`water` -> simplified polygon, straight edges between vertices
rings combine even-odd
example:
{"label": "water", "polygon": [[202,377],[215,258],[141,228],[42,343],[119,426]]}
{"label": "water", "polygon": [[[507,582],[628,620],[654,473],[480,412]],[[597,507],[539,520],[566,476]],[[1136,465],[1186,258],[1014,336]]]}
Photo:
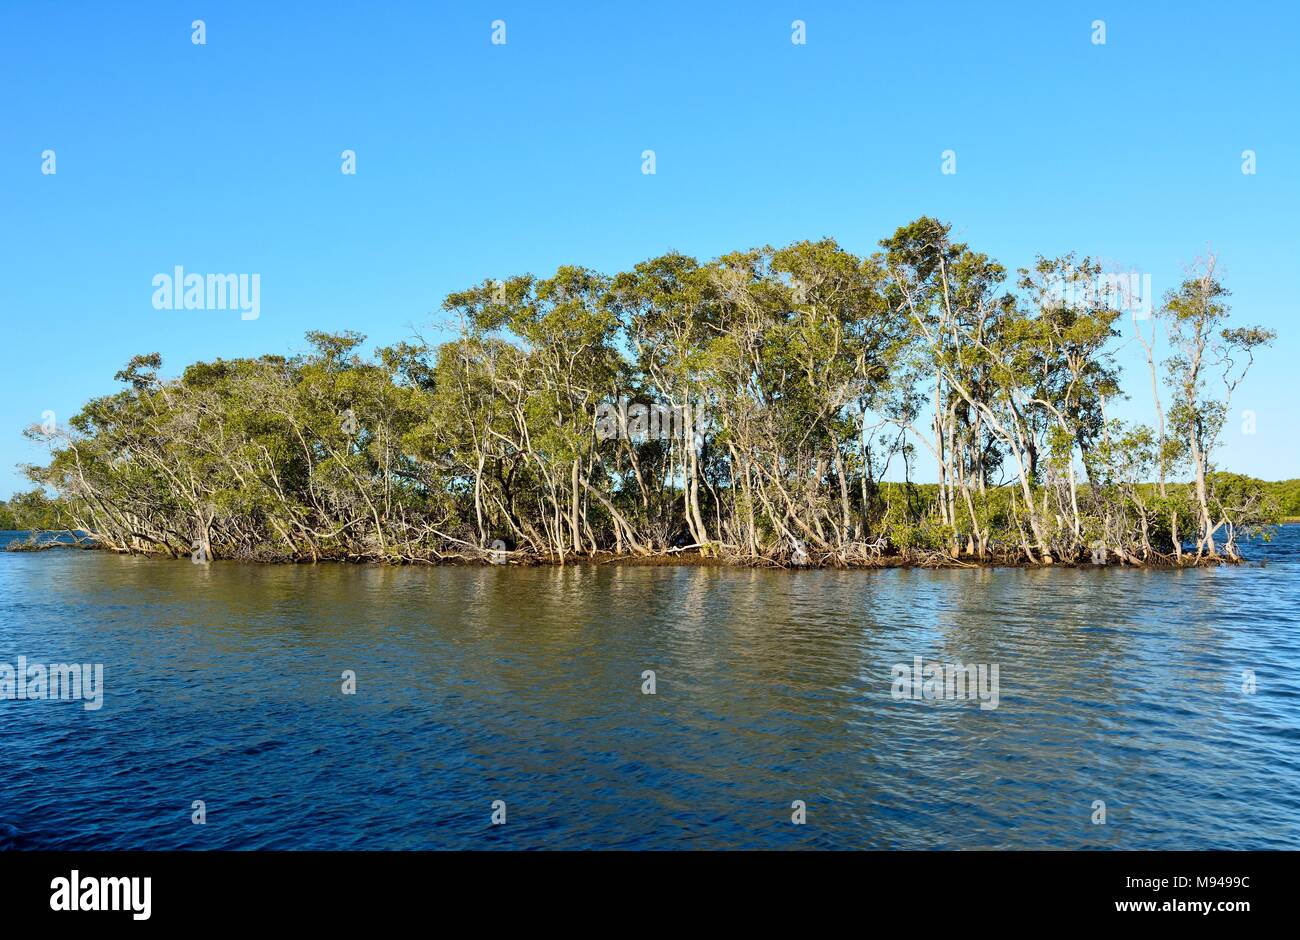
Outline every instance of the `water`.
{"label": "water", "polygon": [[[1182,572],[1121,570],[759,571],[707,568],[564,568],[197,565],[73,550],[0,554],[0,661],[104,663],[106,694],[98,712],[71,701],[0,701],[0,848],[414,849],[419,848],[1300,848],[1300,580],[1300,527],[1288,526],[1273,544],[1247,548],[1259,565]],[[917,657],[1000,665],[1000,707],[894,700],[890,667]],[[792,800],[806,801],[808,825],[791,824]],[[356,670],[357,695],[340,694],[343,670]],[[506,801],[507,825],[491,826],[493,800]],[[657,695],[641,694],[643,670],[657,672]],[[207,825],[191,824],[192,801],[206,801]],[[1243,670],[1256,671],[1258,692],[1242,693]],[[1106,802],[1107,824],[1093,825],[1093,800]]]}

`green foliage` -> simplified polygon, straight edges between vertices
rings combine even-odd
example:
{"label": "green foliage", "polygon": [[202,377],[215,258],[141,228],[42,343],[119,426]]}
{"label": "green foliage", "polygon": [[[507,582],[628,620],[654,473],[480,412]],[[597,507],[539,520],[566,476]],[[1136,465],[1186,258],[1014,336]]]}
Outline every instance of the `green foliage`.
{"label": "green foliage", "polygon": [[67,521],[61,513],[62,507],[57,501],[50,498],[43,492],[38,489],[16,494],[8,501],[0,501],[0,531],[48,531],[68,528]]}
{"label": "green foliage", "polygon": [[[1213,547],[1300,510],[1300,481],[1269,485],[1213,470],[1211,456],[1228,400],[1254,352],[1273,338],[1258,328],[1230,327],[1218,283],[1202,277],[1169,297],[1162,313],[1174,347],[1165,379],[1173,396],[1160,429],[1107,422],[1104,406],[1121,391],[1112,352],[1119,313],[1079,286],[1095,283],[1102,269],[1089,259],[1041,258],[1012,281],[1002,264],[949,238],[950,226],[924,217],[899,229],[871,257],[858,257],[829,239],[734,252],[705,263],[673,251],[612,275],[564,265],[551,276],[519,275],[453,292],[442,305],[461,325],[460,335],[436,346],[407,341],[368,352],[361,333],[310,331],[305,354],[195,363],[166,379],[157,353],[135,356],[116,376],[122,390],[92,400],[51,438],[49,463],[28,470],[39,489],[0,509],[0,520],[83,529],[116,550],[256,559],[499,560],[497,541],[513,546],[511,558],[673,551],[685,546],[751,563],[852,563],[890,553],[911,559],[1081,560],[1098,541],[1127,561],[1181,553],[1186,538]],[[891,470],[912,479],[919,459],[934,459],[939,484],[884,483]],[[1226,394],[1215,396],[1207,362],[1230,350]],[[1190,488],[1165,477],[1175,472],[1204,483]]]}

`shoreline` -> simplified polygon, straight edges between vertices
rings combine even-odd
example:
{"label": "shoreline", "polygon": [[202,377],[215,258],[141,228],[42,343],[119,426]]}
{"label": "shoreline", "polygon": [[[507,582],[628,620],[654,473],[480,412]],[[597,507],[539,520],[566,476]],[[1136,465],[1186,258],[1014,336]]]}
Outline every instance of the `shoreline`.
{"label": "shoreline", "polygon": [[[1251,566],[1265,564],[1246,557],[1200,557],[1185,553],[1182,562],[1164,554],[1137,563],[1117,558],[1102,564],[1082,560],[1035,562],[1012,556],[956,558],[936,552],[922,556],[884,555],[873,559],[839,563],[784,564],[770,559],[728,558],[704,555],[696,551],[671,550],[662,553],[639,555],[599,551],[592,554],[557,556],[522,555],[518,558],[500,562],[462,555],[446,555],[435,558],[397,558],[351,557],[310,559],[276,558],[219,558],[214,561],[270,566],[331,564],[394,567],[569,567],[697,567],[760,570],[798,570],[991,569],[1025,569],[1030,570],[1079,569],[1181,570],[1225,566]],[[10,542],[3,550],[18,553],[64,549],[103,552],[118,555],[180,561],[190,561],[188,556],[154,552],[119,551],[87,541],[51,541],[38,543],[28,540]],[[1289,520],[1281,524],[1297,524]]]}

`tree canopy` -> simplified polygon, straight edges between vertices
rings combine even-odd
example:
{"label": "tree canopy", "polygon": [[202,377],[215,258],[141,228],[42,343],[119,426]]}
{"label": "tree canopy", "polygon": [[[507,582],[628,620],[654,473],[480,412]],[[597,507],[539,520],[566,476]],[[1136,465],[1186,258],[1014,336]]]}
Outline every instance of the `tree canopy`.
{"label": "tree canopy", "polygon": [[[1109,416],[1107,406],[1122,394],[1114,352],[1121,312],[1093,289],[1102,269],[1088,258],[1042,258],[1016,273],[951,237],[949,225],[923,217],[893,232],[870,257],[856,256],[830,239],[734,252],[704,263],[673,251],[612,275],[566,265],[547,278],[526,274],[468,287],[445,298],[460,333],[444,343],[402,342],[363,356],[363,335],[311,332],[303,354],[196,363],[166,379],[157,353],[136,356],[116,376],[122,390],[88,402],[63,430],[27,432],[50,442],[50,461],[26,472],[43,491],[53,492],[60,521],[118,551],[275,560],[557,559],[608,552],[635,556],[690,550],[743,563],[852,565],[904,560],[1120,561],[1140,564],[1194,558],[1236,558],[1239,535],[1273,522],[1280,507],[1256,480],[1220,472],[1213,460],[1230,399],[1269,331],[1231,325],[1226,293],[1209,263],[1166,298],[1157,315],[1172,353],[1162,364],[1151,354],[1154,425],[1129,424]],[[912,485],[921,460],[933,463],[937,484]]]}

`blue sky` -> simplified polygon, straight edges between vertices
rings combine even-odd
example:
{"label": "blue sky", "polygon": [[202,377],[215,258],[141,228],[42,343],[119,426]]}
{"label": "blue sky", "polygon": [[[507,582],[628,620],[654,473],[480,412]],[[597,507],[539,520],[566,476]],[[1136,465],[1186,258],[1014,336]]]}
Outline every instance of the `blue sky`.
{"label": "blue sky", "polygon": [[[6,341],[6,394],[0,398],[0,496],[27,487],[14,465],[41,457],[19,432],[51,409],[61,425],[86,398],[115,389],[112,376],[134,353],[160,351],[168,375],[199,359],[299,352],[306,329],[357,329],[382,344],[432,329],[445,293],[485,279],[575,263],[611,272],[671,248],[708,258],[733,249],[829,236],[861,254],[906,221],[927,213],[954,223],[954,233],[1012,268],[1071,250],[1150,273],[1157,295],[1179,280],[1184,264],[1213,247],[1240,318],[1280,332],[1233,404],[1221,465],[1268,478],[1300,477],[1300,411],[1294,404],[1300,325],[1290,281],[1298,269],[1300,20],[1296,4],[1088,3],[497,3],[45,3],[11,0],[0,7],[0,309]],[[261,280],[261,317],[245,322],[236,312],[154,310],[151,279],[180,265],[193,272],[258,272]],[[1122,356],[1136,415],[1147,411],[1141,362],[1131,344]],[[340,173],[342,150],[357,152],[355,176]],[[957,174],[940,173],[942,151],[957,152]],[[190,42],[193,19],[206,21],[206,46]],[[807,45],[791,44],[792,20],[806,22]],[[642,150],[656,151],[657,174],[641,174]],[[57,174],[41,174],[41,152],[56,151]],[[1240,172],[1244,149],[1257,152],[1257,174]],[[495,19],[506,21],[506,45],[490,43]],[[1255,411],[1257,433],[1241,433],[1242,410]],[[1093,20],[1106,21],[1106,45],[1092,44]]]}

